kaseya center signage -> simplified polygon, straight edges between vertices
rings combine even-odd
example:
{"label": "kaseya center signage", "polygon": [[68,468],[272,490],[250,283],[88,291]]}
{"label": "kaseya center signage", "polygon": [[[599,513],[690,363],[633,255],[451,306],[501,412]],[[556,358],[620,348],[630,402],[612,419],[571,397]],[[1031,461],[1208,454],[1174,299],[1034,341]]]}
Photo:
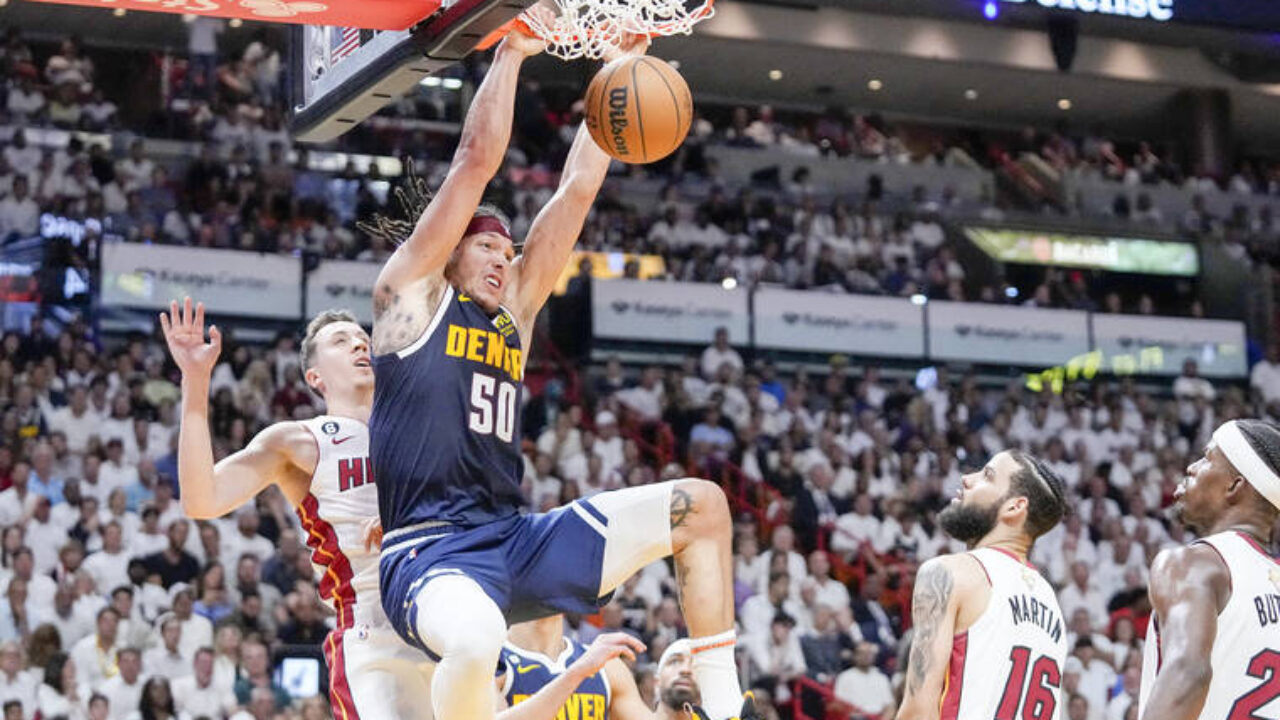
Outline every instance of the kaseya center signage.
{"label": "kaseya center signage", "polygon": [[1005,4],[1028,5],[1034,4],[1050,9],[1072,11],[1083,13],[1119,16],[1140,19],[1148,19],[1160,22],[1167,22],[1175,18],[1175,0],[1000,0]]}

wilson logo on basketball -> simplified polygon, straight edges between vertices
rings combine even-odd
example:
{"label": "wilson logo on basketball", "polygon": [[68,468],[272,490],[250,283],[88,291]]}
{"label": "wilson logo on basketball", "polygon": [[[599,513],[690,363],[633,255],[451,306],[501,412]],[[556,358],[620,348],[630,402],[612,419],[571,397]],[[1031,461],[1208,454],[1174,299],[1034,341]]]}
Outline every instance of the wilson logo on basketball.
{"label": "wilson logo on basketball", "polygon": [[627,110],[629,98],[628,87],[624,86],[611,89],[609,93],[609,127],[612,145],[615,153],[622,156],[629,155],[626,138],[624,134],[629,124],[627,117]]}

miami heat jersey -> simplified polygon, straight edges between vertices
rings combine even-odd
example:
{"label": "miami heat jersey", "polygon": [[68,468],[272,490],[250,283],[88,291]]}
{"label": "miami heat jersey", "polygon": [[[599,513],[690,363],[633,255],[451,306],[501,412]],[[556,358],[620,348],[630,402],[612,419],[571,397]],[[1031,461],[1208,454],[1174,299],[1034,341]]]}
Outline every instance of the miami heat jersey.
{"label": "miami heat jersey", "polygon": [[377,516],[378,500],[369,457],[369,429],[361,422],[350,418],[325,415],[302,422],[317,441],[318,457],[309,492],[296,508],[319,582],[318,591],[321,599],[335,611],[339,630],[352,626],[355,603],[379,609],[379,551],[365,551],[364,536],[365,523]]}
{"label": "miami heat jersey", "polygon": [[953,648],[941,702],[941,720],[1055,720],[1058,716],[1062,669],[1067,656],[1066,628],[1054,590],[1035,568],[1007,552],[992,548],[981,548],[968,553],[981,564],[990,583],[990,599],[986,608],[974,624],[953,638]]}
{"label": "miami heat jersey", "polygon": [[466,296],[446,286],[435,315],[419,339],[405,349],[373,358],[376,381],[374,406],[370,424],[372,459],[376,471],[382,526],[389,533],[425,523],[444,523],[472,528],[515,516],[523,502],[520,486],[523,468],[519,447],[520,399],[523,359],[519,335],[512,315],[504,308],[492,317]]}
{"label": "miami heat jersey", "polygon": [[[1280,717],[1280,565],[1249,536],[1230,530],[1197,541],[1212,546],[1227,566],[1230,579],[1230,599],[1218,616],[1217,630],[1210,658],[1212,677],[1208,694],[1199,718],[1203,720],[1250,720]],[[1162,663],[1159,622],[1153,613],[1146,640],[1139,703],[1142,714]]]}
{"label": "miami heat jersey", "polygon": [[[566,637],[564,650],[555,659],[505,643],[502,658],[504,672],[503,693],[509,706],[514,706],[526,700],[566,671],[569,666],[586,652],[586,647]],[[607,720],[611,693],[607,678],[602,670],[583,681],[556,714],[555,720]]]}

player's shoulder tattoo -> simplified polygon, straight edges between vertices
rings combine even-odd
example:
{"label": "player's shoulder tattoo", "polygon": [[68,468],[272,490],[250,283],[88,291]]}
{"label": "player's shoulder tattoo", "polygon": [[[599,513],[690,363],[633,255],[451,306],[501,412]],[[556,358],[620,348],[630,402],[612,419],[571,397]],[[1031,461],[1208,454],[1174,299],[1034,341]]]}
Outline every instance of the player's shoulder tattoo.
{"label": "player's shoulder tattoo", "polygon": [[932,656],[930,647],[935,639],[955,588],[955,580],[951,568],[940,558],[926,563],[920,568],[913,593],[912,612],[914,635],[909,661],[908,691],[917,692],[932,669]]}

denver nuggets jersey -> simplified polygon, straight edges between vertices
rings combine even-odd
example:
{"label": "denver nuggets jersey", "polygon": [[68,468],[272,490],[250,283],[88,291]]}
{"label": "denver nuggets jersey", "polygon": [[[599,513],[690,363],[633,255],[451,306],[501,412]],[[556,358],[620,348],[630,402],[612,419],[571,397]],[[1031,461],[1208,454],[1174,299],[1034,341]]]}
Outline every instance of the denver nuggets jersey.
{"label": "denver nuggets jersey", "polygon": [[319,582],[318,591],[321,599],[335,611],[339,630],[349,628],[353,622],[353,611],[356,603],[379,609],[379,551],[367,552],[364,547],[364,524],[376,516],[378,506],[369,457],[369,429],[361,422],[350,418],[325,415],[301,423],[314,435],[318,449],[317,462],[308,493],[296,508]]}
{"label": "denver nuggets jersey", "polygon": [[519,451],[520,399],[523,359],[519,336],[512,315],[504,308],[494,318],[452,287],[446,287],[435,315],[419,339],[400,351],[372,358],[376,381],[374,407],[370,423],[372,458],[376,471],[382,526],[388,532],[429,522],[474,527],[515,515],[523,501],[520,486],[523,465]]}
{"label": "denver nuggets jersey", "polygon": [[[1255,718],[1280,718],[1280,565],[1251,538],[1234,530],[1210,536],[1199,541],[1209,545],[1220,555],[1229,572],[1231,597],[1218,616],[1217,630],[1210,658],[1213,677],[1199,719],[1204,720],[1251,720]],[[1143,672],[1139,697],[1140,715],[1144,710],[1161,664],[1159,625],[1153,613],[1144,650]]]}
{"label": "denver nuggets jersey", "polygon": [[953,648],[941,702],[941,720],[1013,720],[1017,718],[1052,720],[1058,716],[1062,668],[1067,656],[1066,629],[1054,590],[1035,568],[1003,550],[981,547],[968,553],[982,565],[991,586],[990,599],[986,609],[973,625],[953,638]]}
{"label": "denver nuggets jersey", "polygon": [[[509,705],[514,706],[526,700],[561,674],[587,650],[584,646],[566,637],[564,650],[554,660],[538,653],[522,649],[509,643],[504,644],[502,659],[504,668],[503,693]],[[600,671],[583,681],[557,713],[555,720],[604,720],[608,718],[611,690],[604,672]]]}

